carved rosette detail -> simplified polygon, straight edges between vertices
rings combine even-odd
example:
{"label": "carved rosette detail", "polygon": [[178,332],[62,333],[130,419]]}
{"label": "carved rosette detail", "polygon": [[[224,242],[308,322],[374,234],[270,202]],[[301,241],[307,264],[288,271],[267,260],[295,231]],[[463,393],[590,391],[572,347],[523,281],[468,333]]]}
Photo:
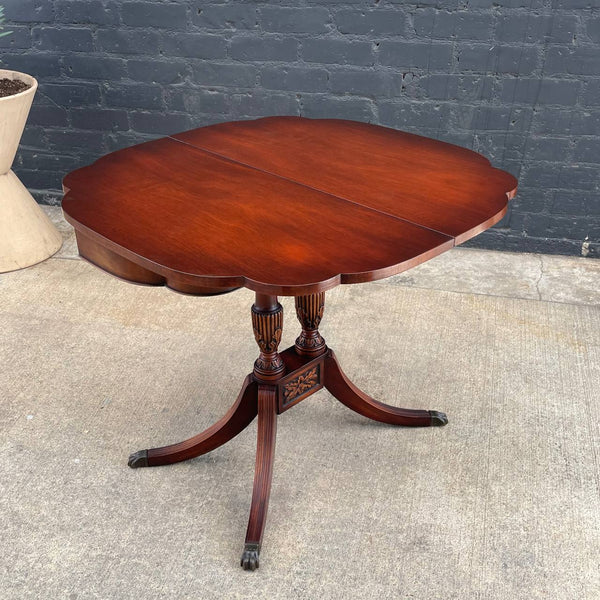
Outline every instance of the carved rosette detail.
{"label": "carved rosette detail", "polygon": [[306,392],[317,386],[319,382],[318,366],[313,368],[285,384],[283,390],[284,404],[288,404]]}
{"label": "carved rosette detail", "polygon": [[283,320],[283,307],[278,302],[276,310],[269,312],[261,311],[252,306],[252,322],[255,338],[260,350],[260,356],[255,360],[254,373],[257,378],[264,380],[271,380],[279,378],[285,369],[284,364],[277,350],[281,339]]}
{"label": "carved rosette detail", "polygon": [[295,343],[296,351],[302,355],[315,356],[322,353],[326,347],[325,340],[319,333],[318,328],[324,314],[325,292],[303,296],[296,296],[295,301],[296,311],[297,317],[302,326],[302,331]]}

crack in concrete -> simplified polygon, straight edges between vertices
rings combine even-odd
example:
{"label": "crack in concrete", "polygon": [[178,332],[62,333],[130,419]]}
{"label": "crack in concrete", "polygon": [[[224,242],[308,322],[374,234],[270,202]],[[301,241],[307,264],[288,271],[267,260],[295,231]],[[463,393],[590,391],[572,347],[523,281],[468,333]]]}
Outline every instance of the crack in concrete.
{"label": "crack in concrete", "polygon": [[538,295],[538,299],[542,301],[542,294],[540,289],[539,286],[545,274],[544,269],[544,264],[543,257],[540,253],[538,256],[540,263],[540,271],[539,276],[535,283],[535,288]]}

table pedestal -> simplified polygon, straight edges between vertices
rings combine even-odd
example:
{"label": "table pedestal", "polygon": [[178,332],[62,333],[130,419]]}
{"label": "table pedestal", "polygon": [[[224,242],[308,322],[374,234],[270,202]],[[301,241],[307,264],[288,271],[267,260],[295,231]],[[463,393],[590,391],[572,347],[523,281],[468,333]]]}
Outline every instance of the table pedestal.
{"label": "table pedestal", "polygon": [[129,457],[129,466],[133,468],[172,464],[202,455],[226,443],[243,430],[258,416],[257,450],[253,491],[249,520],[241,563],[244,569],[255,570],[259,565],[259,555],[265,524],[271,485],[275,445],[277,416],[324,387],[337,399],[355,412],[374,420],[393,425],[412,426],[439,426],[447,424],[447,416],[442,412],[398,408],[376,401],[357,388],[344,374],[332,350],[328,348],[318,330],[323,314],[325,292],[295,298],[297,316],[303,329],[294,346],[279,353],[278,348],[281,338],[283,310],[276,297],[257,293],[252,310],[252,324],[260,353],[255,362],[253,372],[246,377],[236,401],[224,417],[202,433],[182,442],[164,447],[138,451]]}

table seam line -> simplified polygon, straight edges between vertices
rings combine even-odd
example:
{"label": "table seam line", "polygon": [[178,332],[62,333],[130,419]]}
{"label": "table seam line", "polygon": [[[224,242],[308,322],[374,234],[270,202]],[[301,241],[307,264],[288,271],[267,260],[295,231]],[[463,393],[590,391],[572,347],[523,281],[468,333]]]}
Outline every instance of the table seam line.
{"label": "table seam line", "polygon": [[175,138],[171,136],[167,136],[167,138],[205,153],[228,161],[232,163],[252,169],[264,174],[277,178],[343,201],[378,213],[383,215],[435,233],[443,236],[448,239],[453,241],[453,246],[456,246],[456,237],[430,227],[415,222],[363,204],[349,199],[300,182],[292,179],[235,159],[203,147],[197,146],[185,141]]}

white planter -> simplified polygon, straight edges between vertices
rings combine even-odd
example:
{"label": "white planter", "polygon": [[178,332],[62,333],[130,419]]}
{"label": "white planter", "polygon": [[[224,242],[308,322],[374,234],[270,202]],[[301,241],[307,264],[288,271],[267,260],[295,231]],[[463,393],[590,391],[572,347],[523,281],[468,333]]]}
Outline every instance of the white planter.
{"label": "white planter", "polygon": [[26,267],[46,259],[58,251],[62,244],[62,237],[28,191],[11,170],[12,165],[37,87],[37,81],[31,76],[13,71],[0,69],[0,78],[18,79],[33,86],[17,95],[0,98],[0,272],[6,272]]}

